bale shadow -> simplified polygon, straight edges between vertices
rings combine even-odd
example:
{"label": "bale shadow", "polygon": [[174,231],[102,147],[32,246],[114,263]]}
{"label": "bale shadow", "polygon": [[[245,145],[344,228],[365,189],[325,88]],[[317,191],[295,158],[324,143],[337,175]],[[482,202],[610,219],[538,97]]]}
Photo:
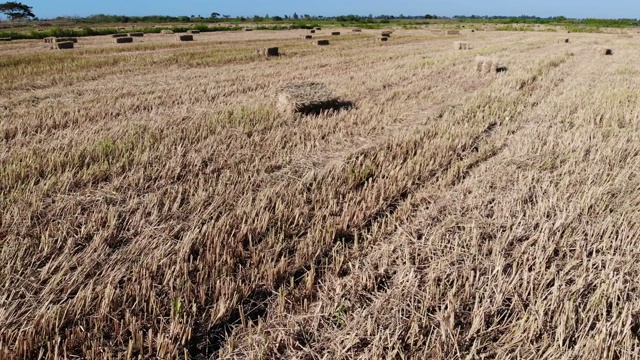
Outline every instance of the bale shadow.
{"label": "bale shadow", "polygon": [[335,101],[307,106],[301,108],[296,111],[302,115],[313,115],[317,116],[323,114],[350,110],[355,108],[355,104],[351,101],[339,100]]}

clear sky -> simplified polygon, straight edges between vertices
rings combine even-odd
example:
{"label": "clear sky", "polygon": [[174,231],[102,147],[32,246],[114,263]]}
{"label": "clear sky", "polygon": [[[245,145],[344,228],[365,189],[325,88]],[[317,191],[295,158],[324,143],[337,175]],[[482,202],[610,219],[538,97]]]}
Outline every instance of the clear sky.
{"label": "clear sky", "polygon": [[85,16],[93,14],[130,15],[196,15],[207,16],[214,12],[231,16],[276,15],[292,15],[293,13],[325,16],[353,14],[360,15],[401,15],[413,15],[436,14],[442,16],[465,15],[532,15],[545,17],[561,15],[576,18],[592,17],[605,18],[640,18],[640,1],[636,0],[479,0],[323,0],[316,1],[284,0],[184,0],[52,0],[20,0],[32,8],[37,17],[44,18],[62,16]]}

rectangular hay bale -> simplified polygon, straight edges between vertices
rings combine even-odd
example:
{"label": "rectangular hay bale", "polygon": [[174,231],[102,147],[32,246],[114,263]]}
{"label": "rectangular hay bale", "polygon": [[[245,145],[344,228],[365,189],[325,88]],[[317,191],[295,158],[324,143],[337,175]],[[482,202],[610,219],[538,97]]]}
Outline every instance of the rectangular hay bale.
{"label": "rectangular hay bale", "polygon": [[73,49],[74,47],[74,43],[70,41],[66,41],[68,42],[60,42],[56,43],[53,45],[53,49]]}
{"label": "rectangular hay bale", "polygon": [[52,41],[53,43],[64,42],[70,42],[77,43],[78,41],[78,39],[76,38],[68,37],[64,37],[56,38],[54,37]]}
{"label": "rectangular hay bale", "polygon": [[190,34],[199,34],[200,32],[200,30],[194,29],[190,29],[192,30],[187,30],[187,33]]}
{"label": "rectangular hay bale", "polygon": [[311,39],[314,37],[311,35],[300,35],[300,38],[305,39]]}
{"label": "rectangular hay bale", "polygon": [[357,29],[352,29],[352,32],[357,33],[361,33],[362,31],[361,29],[355,28]]}
{"label": "rectangular hay bale", "polygon": [[313,29],[318,31],[323,29],[320,27],[316,27]]}
{"label": "rectangular hay bale", "polygon": [[389,37],[381,36],[377,38],[377,41],[385,42],[389,40]]}
{"label": "rectangular hay bale", "polygon": [[131,37],[119,37],[114,39],[114,42],[119,44],[126,43],[133,43],[133,38]]}
{"label": "rectangular hay bale", "polygon": [[265,57],[279,56],[279,48],[277,47],[273,47],[269,48],[265,48],[257,50],[257,53],[260,55],[267,56]]}
{"label": "rectangular hay bale", "polygon": [[283,87],[278,90],[278,98],[276,106],[279,111],[284,113],[319,114],[324,111],[331,110],[337,110],[350,107],[352,103],[342,100],[337,96],[327,87],[324,84],[315,82],[301,82],[299,83],[292,83]]}
{"label": "rectangular hay bale", "polygon": [[478,56],[476,59],[476,72],[483,74],[496,73],[500,72],[505,71],[505,67],[501,66],[499,60],[495,58],[491,58],[482,56]]}
{"label": "rectangular hay bale", "polygon": [[612,49],[603,47],[597,47],[596,50],[597,54],[603,56],[608,56],[613,55],[613,53]]}
{"label": "rectangular hay bale", "polygon": [[470,44],[469,42],[457,41],[455,42],[454,43],[454,49],[457,50],[469,50],[470,48]]}
{"label": "rectangular hay bale", "polygon": [[130,38],[131,37],[143,37],[144,35],[144,33],[142,32],[133,32],[128,34]]}
{"label": "rectangular hay bale", "polygon": [[330,40],[317,40],[312,43],[315,45],[322,46],[326,46],[330,44],[329,41]]}
{"label": "rectangular hay bale", "polygon": [[333,36],[337,36],[341,34],[340,32],[331,32],[332,37]]}
{"label": "rectangular hay bale", "polygon": [[313,34],[317,31],[314,29],[311,30],[308,30],[308,33]]}
{"label": "rectangular hay bale", "polygon": [[193,41],[194,39],[193,35],[191,34],[188,34],[184,35],[179,35],[177,36],[177,40],[182,42],[183,41]]}
{"label": "rectangular hay bale", "polygon": [[128,34],[122,33],[118,33],[120,34],[112,34],[111,37],[113,38],[117,38],[128,37]]}

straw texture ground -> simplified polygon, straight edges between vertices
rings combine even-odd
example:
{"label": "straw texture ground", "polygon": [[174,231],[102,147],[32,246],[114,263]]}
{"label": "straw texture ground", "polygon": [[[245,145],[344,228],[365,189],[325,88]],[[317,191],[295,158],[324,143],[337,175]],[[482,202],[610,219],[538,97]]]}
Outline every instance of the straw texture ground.
{"label": "straw texture ground", "polygon": [[[451,37],[420,30],[397,30],[390,44],[374,43],[377,30],[333,39],[331,47],[315,47],[299,40],[300,30],[199,34],[198,42],[177,44],[173,35],[145,34],[144,42],[118,47],[106,36],[84,38],[74,51],[51,51],[39,41],[16,41],[0,45],[0,304],[0,359],[609,359],[638,359],[640,354],[640,98],[639,41],[614,35],[574,33],[568,46],[557,46],[554,33],[480,32],[474,35],[473,51],[454,51]],[[358,105],[350,110],[292,116],[279,113],[276,90],[291,83],[316,81]],[[499,58],[510,70],[499,76],[479,76],[473,69],[476,55]],[[288,55],[272,62],[255,56],[255,49],[272,46],[275,41]],[[596,45],[615,49],[615,56],[594,56]]]}

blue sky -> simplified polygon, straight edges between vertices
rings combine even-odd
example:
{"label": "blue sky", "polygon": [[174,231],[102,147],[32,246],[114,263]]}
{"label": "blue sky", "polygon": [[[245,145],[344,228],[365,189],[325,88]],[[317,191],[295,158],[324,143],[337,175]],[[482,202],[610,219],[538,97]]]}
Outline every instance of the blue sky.
{"label": "blue sky", "polygon": [[60,16],[84,16],[101,13],[123,15],[199,15],[206,16],[214,12],[236,16],[269,15],[274,16],[294,13],[326,16],[345,14],[367,15],[372,14],[403,15],[413,15],[434,14],[447,16],[458,15],[535,15],[543,17],[562,15],[567,17],[640,18],[640,1],[636,0],[495,0],[431,0],[427,1],[411,0],[323,0],[319,1],[267,0],[188,0],[184,1],[168,0],[34,0],[22,0],[22,2],[33,7],[34,13],[41,18]]}

